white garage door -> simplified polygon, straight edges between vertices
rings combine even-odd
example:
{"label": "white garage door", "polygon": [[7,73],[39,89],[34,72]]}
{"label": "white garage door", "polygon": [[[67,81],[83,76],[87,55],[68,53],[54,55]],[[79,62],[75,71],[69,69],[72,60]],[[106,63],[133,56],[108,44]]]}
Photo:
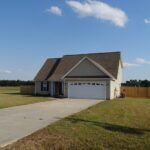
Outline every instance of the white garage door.
{"label": "white garage door", "polygon": [[90,99],[106,99],[106,83],[104,82],[69,82],[68,85],[68,97],[71,98],[75,98]]}

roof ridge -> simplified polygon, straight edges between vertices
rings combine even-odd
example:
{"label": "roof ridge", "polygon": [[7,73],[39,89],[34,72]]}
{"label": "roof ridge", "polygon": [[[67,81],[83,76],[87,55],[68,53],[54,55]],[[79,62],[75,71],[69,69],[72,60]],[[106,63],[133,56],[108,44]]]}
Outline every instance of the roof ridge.
{"label": "roof ridge", "polygon": [[63,57],[66,56],[71,56],[84,55],[89,55],[100,54],[104,54],[117,53],[121,53],[121,51],[113,51],[111,52],[100,52],[90,53],[86,53],[80,54],[82,53],[78,54],[71,54],[63,55]]}
{"label": "roof ridge", "polygon": [[47,58],[47,60],[51,60],[60,59],[63,57],[59,57],[55,58]]}

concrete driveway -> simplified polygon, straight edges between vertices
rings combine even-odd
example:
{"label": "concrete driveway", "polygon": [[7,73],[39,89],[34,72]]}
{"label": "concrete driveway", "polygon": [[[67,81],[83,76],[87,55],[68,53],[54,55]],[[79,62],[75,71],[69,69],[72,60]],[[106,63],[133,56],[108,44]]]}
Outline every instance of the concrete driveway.
{"label": "concrete driveway", "polygon": [[0,147],[7,146],[5,145],[10,144],[40,129],[62,118],[78,112],[89,107],[98,103],[102,101],[100,100],[82,100],[62,99],[58,99],[56,100],[28,105],[13,107],[4,109],[0,109]]}

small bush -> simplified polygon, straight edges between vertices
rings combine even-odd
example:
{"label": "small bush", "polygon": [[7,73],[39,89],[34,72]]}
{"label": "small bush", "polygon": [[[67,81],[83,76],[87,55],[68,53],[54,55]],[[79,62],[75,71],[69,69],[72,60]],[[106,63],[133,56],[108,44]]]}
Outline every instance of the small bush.
{"label": "small bush", "polygon": [[125,93],[121,93],[120,98],[125,98],[126,97]]}

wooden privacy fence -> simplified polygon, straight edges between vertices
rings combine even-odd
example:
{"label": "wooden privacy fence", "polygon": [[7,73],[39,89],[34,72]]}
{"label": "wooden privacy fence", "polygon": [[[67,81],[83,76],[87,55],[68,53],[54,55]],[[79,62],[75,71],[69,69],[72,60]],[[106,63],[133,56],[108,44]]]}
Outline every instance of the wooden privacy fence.
{"label": "wooden privacy fence", "polygon": [[123,86],[125,87],[121,87],[121,92],[124,93],[125,93],[126,97],[141,97],[150,98],[150,87],[129,87]]}
{"label": "wooden privacy fence", "polygon": [[22,94],[33,95],[35,90],[35,86],[21,86],[20,89],[20,93]]}

